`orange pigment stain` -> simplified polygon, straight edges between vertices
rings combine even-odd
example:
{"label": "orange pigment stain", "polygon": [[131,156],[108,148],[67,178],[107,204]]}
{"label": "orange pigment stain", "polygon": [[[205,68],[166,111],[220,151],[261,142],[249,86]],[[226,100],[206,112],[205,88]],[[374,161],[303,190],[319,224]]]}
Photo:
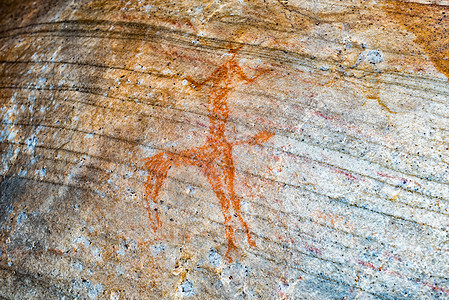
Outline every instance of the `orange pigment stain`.
{"label": "orange pigment stain", "polygon": [[314,219],[325,223],[333,225],[331,226],[340,230],[346,230],[350,232],[354,232],[354,225],[341,216],[328,212],[327,213],[323,211],[317,210],[316,210],[314,215]]}
{"label": "orange pigment stain", "polygon": [[219,66],[208,78],[201,82],[197,82],[189,77],[185,77],[194,89],[208,88],[208,105],[209,131],[206,142],[203,146],[176,153],[162,152],[145,159],[145,165],[148,171],[145,187],[145,197],[147,204],[147,209],[152,228],[156,233],[161,224],[157,205],[159,194],[169,171],[172,167],[189,166],[196,166],[206,178],[220,203],[224,219],[226,237],[228,244],[228,249],[225,256],[231,261],[229,253],[237,248],[234,242],[234,230],[230,223],[232,215],[230,210],[232,209],[246,233],[248,243],[251,247],[256,245],[251,235],[248,226],[241,214],[241,203],[235,192],[235,178],[236,174],[233,157],[233,146],[240,144],[257,145],[268,141],[274,134],[270,132],[261,132],[245,141],[229,142],[226,136],[226,127],[229,117],[229,110],[227,99],[235,80],[242,81],[247,84],[251,83],[259,76],[269,71],[263,70],[251,78],[246,75],[236,61],[236,50],[231,50],[232,55],[231,59]]}
{"label": "orange pigment stain", "polygon": [[420,3],[415,3],[407,1],[399,1],[387,0],[384,5],[387,15],[397,21],[409,31],[415,35],[415,42],[422,46],[428,56],[434,64],[437,70],[444,74],[449,79],[449,49],[448,45],[449,33],[448,29],[449,23],[449,7],[446,5],[439,5],[437,2],[428,4]]}

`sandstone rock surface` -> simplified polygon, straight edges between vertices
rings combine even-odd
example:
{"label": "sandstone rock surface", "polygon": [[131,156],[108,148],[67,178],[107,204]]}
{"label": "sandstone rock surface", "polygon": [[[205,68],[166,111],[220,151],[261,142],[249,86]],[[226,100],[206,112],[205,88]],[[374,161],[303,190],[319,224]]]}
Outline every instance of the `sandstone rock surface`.
{"label": "sandstone rock surface", "polygon": [[108,1],[5,1],[0,1],[0,299],[449,299],[449,119],[449,1],[427,1],[244,0]]}

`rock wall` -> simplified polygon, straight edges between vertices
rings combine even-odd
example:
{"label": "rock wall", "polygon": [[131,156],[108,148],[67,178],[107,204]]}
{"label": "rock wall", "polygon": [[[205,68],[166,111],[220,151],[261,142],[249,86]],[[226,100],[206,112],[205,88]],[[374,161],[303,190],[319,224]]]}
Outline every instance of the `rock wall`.
{"label": "rock wall", "polygon": [[449,299],[449,160],[448,149],[449,3],[445,1],[324,1],[311,0],[167,1],[4,1],[0,3],[0,283],[0,298],[17,299]]}

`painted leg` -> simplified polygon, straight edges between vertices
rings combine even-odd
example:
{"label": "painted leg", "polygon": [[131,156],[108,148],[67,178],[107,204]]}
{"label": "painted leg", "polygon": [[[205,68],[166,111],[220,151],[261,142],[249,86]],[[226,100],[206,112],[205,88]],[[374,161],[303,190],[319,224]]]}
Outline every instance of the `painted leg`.
{"label": "painted leg", "polygon": [[224,181],[231,203],[238,218],[245,231],[247,238],[249,246],[256,246],[256,245],[250,234],[249,229],[247,224],[244,220],[241,213],[241,207],[240,200],[237,196],[235,192],[235,187],[234,183],[235,179],[235,170],[232,155],[232,147],[228,154],[226,152],[224,159],[225,165],[223,168],[224,177]]}
{"label": "painted leg", "polygon": [[250,233],[249,228],[247,224],[244,220],[241,214],[241,210],[240,199],[238,199],[236,195],[233,195],[231,199],[231,202],[234,209],[238,218],[246,233],[248,244],[251,246],[256,246],[256,245]]}
{"label": "painted leg", "polygon": [[230,206],[230,201],[226,196],[223,190],[222,184],[218,175],[218,173],[215,167],[209,164],[206,168],[205,173],[212,188],[218,199],[221,206],[224,219],[226,237],[228,242],[228,248],[226,254],[228,261],[231,262],[232,260],[229,254],[230,254],[231,250],[236,250],[236,246],[233,240],[234,231],[230,223],[231,217],[229,210]]}
{"label": "painted leg", "polygon": [[173,156],[169,154],[163,153],[159,153],[149,158],[145,159],[145,165],[148,170],[148,174],[147,179],[145,185],[145,198],[147,206],[146,207],[153,231],[156,233],[157,229],[161,226],[161,223],[158,210],[160,205],[157,204],[159,192],[164,183],[169,171],[173,164]]}

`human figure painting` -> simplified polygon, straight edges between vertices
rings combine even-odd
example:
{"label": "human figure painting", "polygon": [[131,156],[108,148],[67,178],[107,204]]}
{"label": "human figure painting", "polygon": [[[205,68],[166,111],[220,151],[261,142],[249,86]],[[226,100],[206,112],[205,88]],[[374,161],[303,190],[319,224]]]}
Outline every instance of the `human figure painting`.
{"label": "human figure painting", "polygon": [[206,90],[208,97],[208,105],[209,131],[204,145],[183,151],[178,153],[160,152],[151,157],[145,159],[145,166],[148,172],[145,184],[145,196],[148,214],[152,228],[155,232],[162,227],[158,209],[158,197],[171,168],[186,165],[197,167],[206,178],[220,204],[224,219],[225,231],[228,247],[226,254],[227,259],[231,262],[230,252],[236,249],[234,238],[234,230],[230,223],[232,215],[237,217],[246,234],[247,240],[250,246],[256,245],[252,237],[248,226],[241,213],[241,203],[235,192],[235,179],[236,173],[233,156],[233,147],[238,144],[245,144],[252,145],[261,144],[269,140],[274,134],[270,132],[263,131],[245,141],[229,142],[226,136],[226,125],[228,121],[230,112],[228,104],[228,96],[236,80],[247,84],[251,83],[269,70],[262,70],[252,77],[248,77],[239,65],[236,57],[238,49],[230,49],[231,58],[214,70],[214,72],[202,82],[198,82],[190,77],[186,77],[192,88]]}

